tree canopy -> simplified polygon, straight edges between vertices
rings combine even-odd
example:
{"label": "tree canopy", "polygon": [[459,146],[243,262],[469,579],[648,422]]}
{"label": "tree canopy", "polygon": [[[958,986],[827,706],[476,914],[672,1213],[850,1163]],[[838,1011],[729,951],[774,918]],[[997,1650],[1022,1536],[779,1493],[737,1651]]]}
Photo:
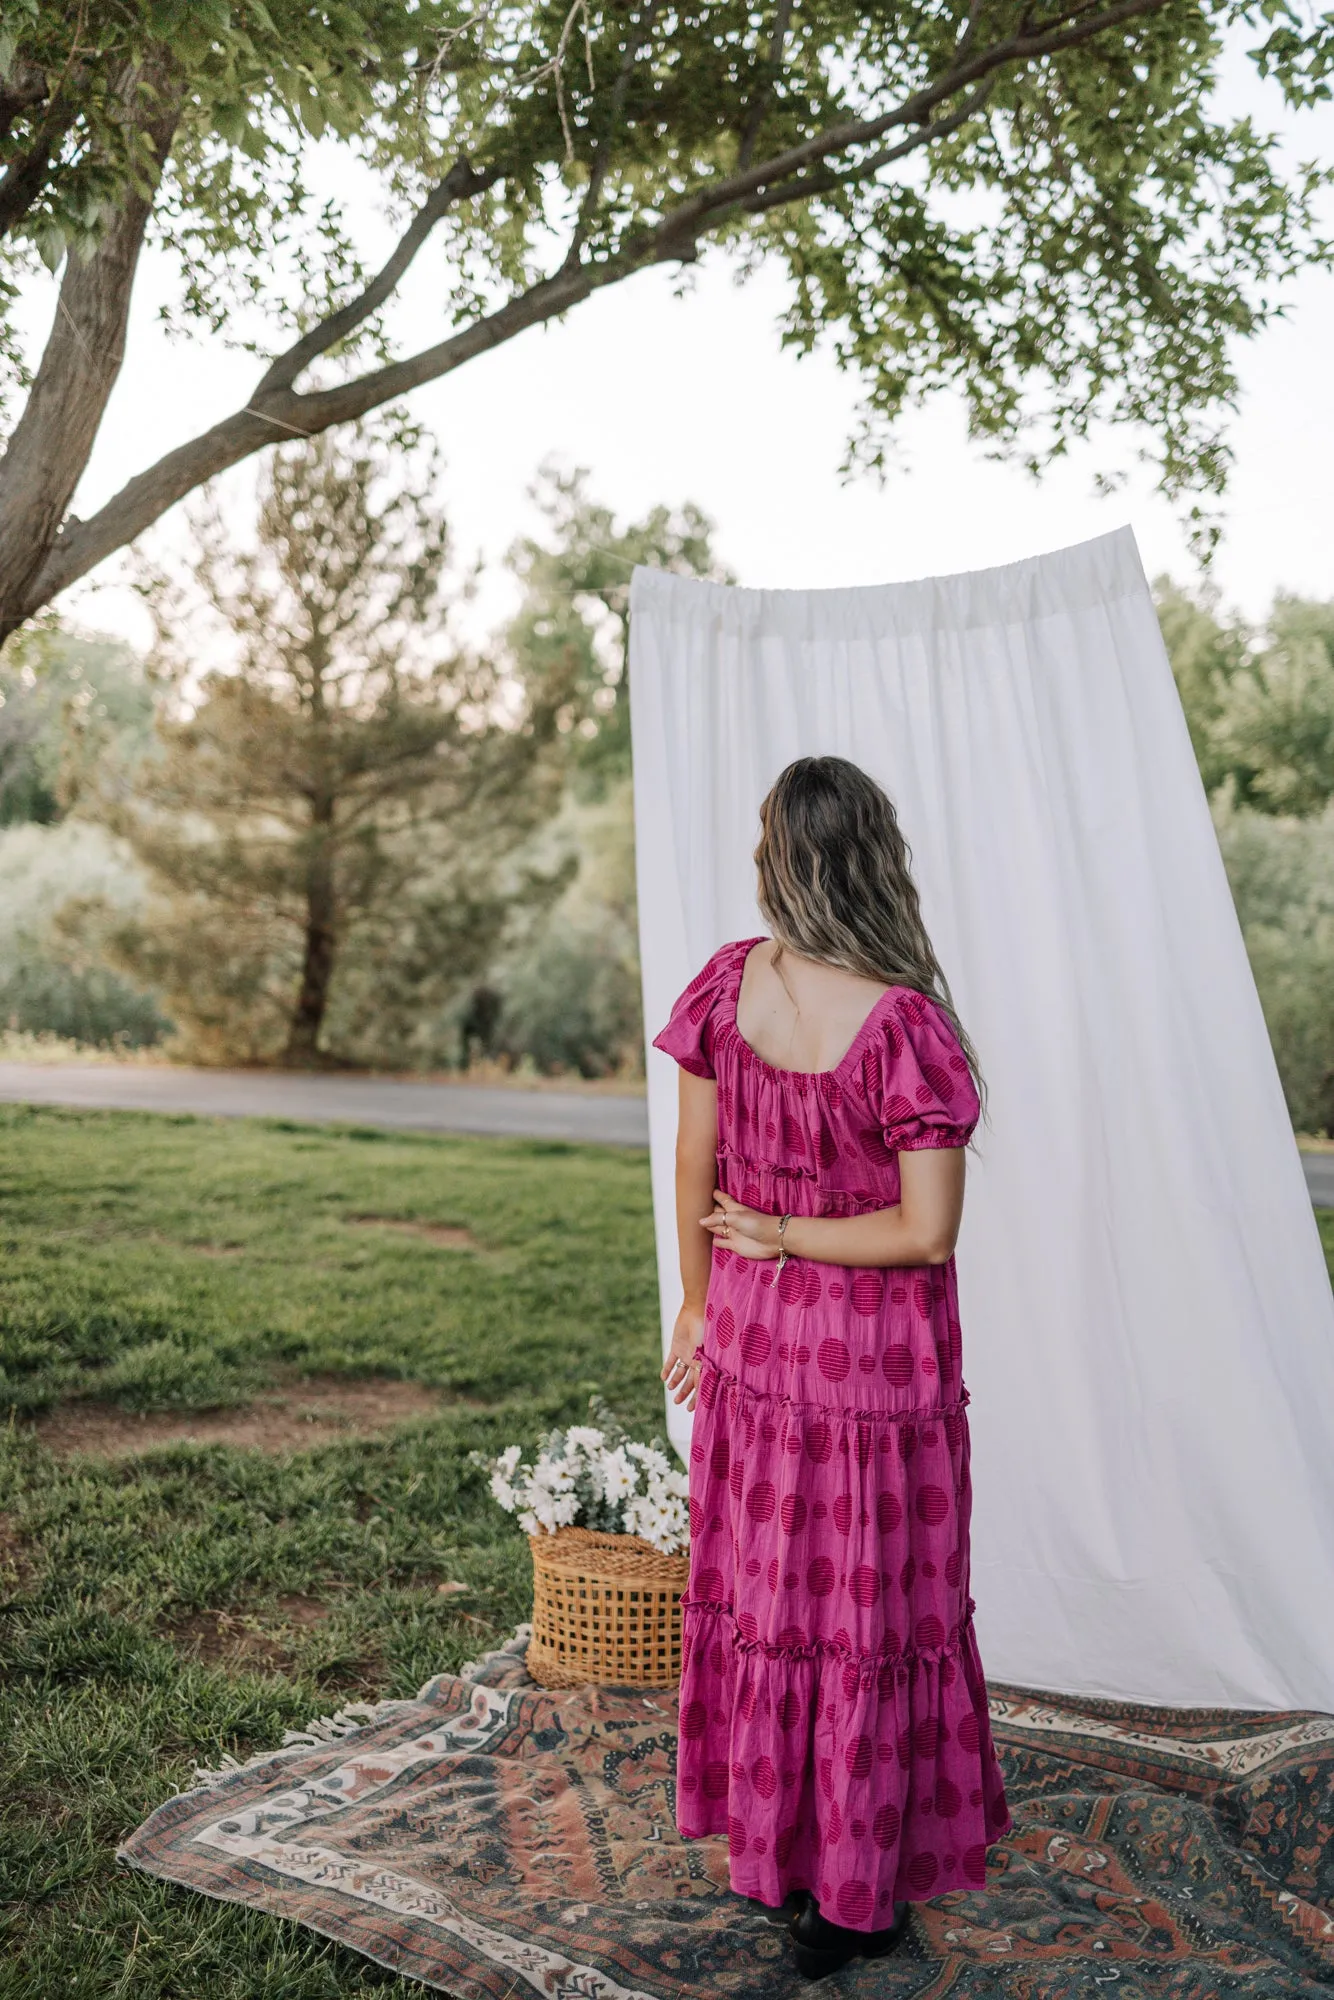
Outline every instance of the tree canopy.
{"label": "tree canopy", "polygon": [[1257,627],[1222,608],[1217,593],[1209,587],[1193,595],[1161,577],[1154,586],[1159,618],[1205,786],[1211,794],[1226,794],[1234,805],[1267,815],[1306,818],[1321,814],[1334,800],[1334,604],[1277,592],[1265,622]]}
{"label": "tree canopy", "polygon": [[[789,279],[781,339],[802,350],[823,341],[863,385],[855,458],[875,463],[903,406],[946,384],[962,395],[974,434],[1039,463],[1106,418],[1130,425],[1158,458],[1167,490],[1205,500],[1224,484],[1233,342],[1266,322],[1284,276],[1327,251],[1316,220],[1323,171],[1289,164],[1273,135],[1216,107],[1224,40],[1241,41],[1280,103],[1326,97],[1334,64],[1334,26],[1290,0],[957,0],[685,5],[516,0],[102,0],[99,6],[0,3],[0,208],[10,293],[65,257],[49,338],[31,385],[13,380],[14,418],[0,474],[0,633],[32,614],[215,473],[270,444],[356,419],[653,265],[685,266],[715,244],[744,270],[773,259]],[[243,407],[134,476],[86,521],[68,512],[120,365],[137,258],[146,236],[173,252],[181,274],[175,317],[212,338],[241,338],[257,350],[258,378]],[[319,145],[341,147],[377,179],[397,239],[366,261],[321,184]],[[396,350],[392,305],[403,276],[429,243],[445,279],[437,336],[415,353]]]}
{"label": "tree canopy", "polygon": [[520,538],[508,552],[508,564],[522,586],[522,602],[504,637],[524,681],[539,685],[558,673],[571,686],[571,699],[561,719],[570,739],[572,778],[578,793],[595,796],[630,776],[630,736],[627,668],[630,578],[640,564],[722,583],[735,580],[713,551],[714,525],[696,505],[654,506],[642,519],[619,526],[612,511],[589,494],[587,471],[545,464],[531,493],[545,519],[546,533]]}

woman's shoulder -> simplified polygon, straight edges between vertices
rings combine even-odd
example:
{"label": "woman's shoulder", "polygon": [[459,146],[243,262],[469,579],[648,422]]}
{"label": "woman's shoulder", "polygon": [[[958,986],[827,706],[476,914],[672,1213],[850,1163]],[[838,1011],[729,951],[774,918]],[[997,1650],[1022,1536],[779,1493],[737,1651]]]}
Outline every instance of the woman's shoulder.
{"label": "woman's shoulder", "polygon": [[877,1011],[881,1014],[884,1038],[894,1059],[915,1059],[919,1063],[941,1058],[957,1073],[966,1073],[968,1068],[955,1025],[947,1008],[934,996],[915,988],[895,985],[887,988]]}
{"label": "woman's shoulder", "polygon": [[876,1033],[870,1037],[860,1069],[863,1092],[883,1126],[896,1129],[900,1146],[915,1143],[911,1135],[929,1126],[951,1127],[951,1139],[937,1138],[936,1143],[965,1143],[981,1111],[971,1072],[950,1013],[935,997],[910,987],[889,986],[877,1010]]}
{"label": "woman's shoulder", "polygon": [[763,936],[754,936],[725,944],[718,948],[706,962],[687,988],[687,992],[698,991],[725,978],[739,975],[751,953],[756,947],[771,942]]}
{"label": "woman's shoulder", "polygon": [[923,1031],[957,1039],[948,1011],[936,997],[913,987],[892,985],[887,987],[883,998],[888,1011],[900,1029]]}
{"label": "woman's shoulder", "polygon": [[734,998],[748,954],[761,939],[753,938],[731,942],[717,949],[678,997],[665,1028],[654,1039],[654,1045],[693,1073],[707,1077],[714,1076],[714,1011],[720,1001]]}

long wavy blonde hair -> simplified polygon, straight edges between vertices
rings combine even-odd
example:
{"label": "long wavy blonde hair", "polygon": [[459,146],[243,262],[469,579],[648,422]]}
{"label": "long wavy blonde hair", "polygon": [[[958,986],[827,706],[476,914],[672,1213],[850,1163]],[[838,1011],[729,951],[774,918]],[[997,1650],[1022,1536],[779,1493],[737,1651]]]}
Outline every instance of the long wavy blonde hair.
{"label": "long wavy blonde hair", "polygon": [[760,807],[761,835],[755,854],[760,908],[778,946],[807,957],[889,985],[911,988],[935,1000],[950,1019],[980,1096],[985,1087],[976,1052],[959,1019],[948,984],[923,923],[918,892],[911,873],[911,853],[890,798],[871,777],[847,759],[829,756],[800,758],[783,769]]}

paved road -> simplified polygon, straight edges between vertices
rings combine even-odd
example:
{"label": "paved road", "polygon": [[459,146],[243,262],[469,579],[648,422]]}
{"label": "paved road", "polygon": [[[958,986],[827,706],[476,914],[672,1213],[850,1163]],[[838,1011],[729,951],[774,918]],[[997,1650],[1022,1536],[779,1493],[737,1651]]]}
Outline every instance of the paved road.
{"label": "paved road", "polygon": [[1334,1208],[1334,1153],[1303,1153],[1302,1157],[1308,1186],[1314,1206],[1324,1208]]}
{"label": "paved road", "polygon": [[647,1146],[647,1111],[642,1097],[408,1081],[355,1076],[238,1072],[124,1065],[52,1066],[0,1063],[0,1101],[227,1116],[253,1116],[437,1132],[550,1139],[639,1147]]}
{"label": "paved road", "polygon": [[[642,1097],[419,1082],[352,1076],[212,1071],[170,1067],[30,1065],[0,1062],[0,1101],[231,1116],[256,1116],[477,1135],[544,1138],[638,1147],[647,1146],[647,1112]],[[1314,1205],[1334,1209],[1334,1153],[1304,1153],[1302,1161]]]}

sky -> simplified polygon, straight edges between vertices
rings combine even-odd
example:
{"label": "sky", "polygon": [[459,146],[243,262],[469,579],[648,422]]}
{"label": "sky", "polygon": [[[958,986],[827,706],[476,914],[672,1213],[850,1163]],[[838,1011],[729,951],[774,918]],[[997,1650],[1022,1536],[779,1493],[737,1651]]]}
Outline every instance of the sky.
{"label": "sky", "polygon": [[[716,521],[718,551],[744,585],[818,587],[879,583],[990,566],[1066,545],[1131,523],[1148,573],[1196,577],[1180,514],[1155,493],[1151,468],[1141,468],[1110,498],[1095,493],[1096,473],[1128,462],[1130,439],[1104,434],[1035,481],[1017,465],[992,463],[967,439],[960,405],[945,395],[906,417],[887,479],[839,472],[855,417],[857,385],[823,352],[802,359],[780,348],[776,325],[784,294],[776,273],[738,287],[725,259],[705,257],[682,297],[676,274],[652,270],[588,301],[561,324],[532,331],[411,398],[411,412],[439,438],[445,457],[442,494],[459,549],[492,565],[476,617],[502,616],[511,590],[498,567],[508,545],[537,522],[527,490],[544,459],[588,468],[592,493],[627,518],[658,504],[694,500]],[[1334,395],[1334,274],[1311,270],[1287,291],[1287,316],[1240,350],[1241,403],[1230,433],[1236,461],[1213,577],[1225,601],[1258,620],[1276,589],[1334,598]],[[254,361],[208,340],[171,341],[156,319],[172,280],[163,260],[147,256],[137,290],[125,365],[74,508],[84,516],[159,454],[244,402],[258,371]],[[147,618],[114,562],[64,600],[79,623],[146,641]],[[404,302],[402,332],[416,344],[439,337],[433,297],[441,279],[425,260]],[[1334,157],[1334,108],[1288,123],[1300,153]],[[359,189],[347,194],[367,250],[389,247],[390,233]],[[254,491],[254,462],[226,476],[223,501],[243,527]],[[55,287],[43,277],[25,301],[30,343],[45,335]],[[156,535],[180,546],[180,511]]]}

